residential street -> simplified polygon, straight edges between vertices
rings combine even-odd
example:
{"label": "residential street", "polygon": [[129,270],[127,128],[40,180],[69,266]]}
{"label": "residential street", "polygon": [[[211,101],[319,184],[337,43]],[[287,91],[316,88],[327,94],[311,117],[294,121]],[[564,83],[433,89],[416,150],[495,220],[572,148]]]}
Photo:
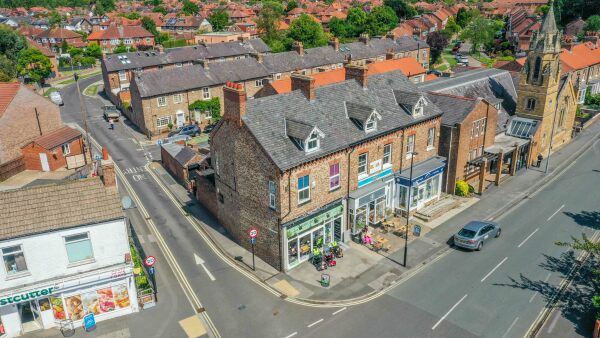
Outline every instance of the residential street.
{"label": "residential street", "polygon": [[[596,233],[598,225],[585,216],[587,212],[597,212],[600,204],[600,195],[591,192],[590,188],[600,185],[600,147],[597,143],[564,174],[515,209],[496,219],[502,225],[502,236],[485,245],[483,251],[475,252],[453,249],[415,275],[386,294],[363,304],[344,308],[311,307],[294,304],[279,298],[260,285],[250,280],[222,260],[144,168],[147,163],[160,158],[158,146],[139,146],[127,127],[120,121],[113,132],[101,116],[99,99],[85,97],[89,117],[88,122],[92,137],[100,144],[106,147],[151,218],[160,238],[151,235],[141,218],[131,220],[137,232],[142,233],[144,251],[158,257],[157,269],[159,277],[164,271],[173,269],[162,256],[156,243],[163,240],[177,265],[177,279],[183,276],[209,316],[203,317],[205,327],[210,327],[209,319],[219,331],[209,335],[227,337],[457,337],[522,337],[573,266],[577,255],[553,243],[584,233],[591,237]],[[99,324],[109,326],[112,322],[127,320],[131,336],[182,337],[184,333],[174,322],[195,314],[187,298],[193,298],[169,270],[158,280],[159,300],[158,307],[129,317],[145,316],[154,312],[171,315],[155,321],[142,321],[119,319]],[[61,90],[65,105],[60,109],[65,123],[82,123],[76,87],[72,85]],[[444,227],[457,227],[471,219],[468,210],[450,220]],[[80,82],[81,89],[101,79],[97,76]],[[587,336],[588,322],[580,329],[576,333]],[[204,266],[198,265],[194,255],[201,257]],[[570,316],[575,326],[580,317]],[[172,304],[179,304],[176,315]]]}

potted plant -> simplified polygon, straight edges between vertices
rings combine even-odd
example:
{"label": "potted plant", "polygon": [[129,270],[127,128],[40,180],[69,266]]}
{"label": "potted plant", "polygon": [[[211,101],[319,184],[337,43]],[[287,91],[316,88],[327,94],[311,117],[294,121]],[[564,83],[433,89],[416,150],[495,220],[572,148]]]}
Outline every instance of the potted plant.
{"label": "potted plant", "polygon": [[167,126],[170,132],[172,130],[173,126],[174,126],[172,122],[169,122]]}

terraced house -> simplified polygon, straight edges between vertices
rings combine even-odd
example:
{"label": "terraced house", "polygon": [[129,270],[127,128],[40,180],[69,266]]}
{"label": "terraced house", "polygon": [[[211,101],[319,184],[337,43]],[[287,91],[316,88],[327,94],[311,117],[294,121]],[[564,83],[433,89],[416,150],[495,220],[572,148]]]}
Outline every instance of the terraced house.
{"label": "terraced house", "polygon": [[[292,92],[251,99],[241,85],[229,81],[224,89],[225,109],[223,118],[211,135],[211,158],[214,174],[218,220],[241,245],[247,246],[247,230],[258,226],[260,233],[256,249],[262,259],[278,269],[286,271],[308,260],[314,247],[321,243],[348,241],[366,225],[378,223],[388,212],[405,210],[411,203],[411,212],[439,198],[445,158],[437,156],[441,112],[424,93],[399,72],[370,76],[366,66],[346,65],[346,81],[315,88],[313,77],[300,74],[292,74]],[[410,161],[414,162],[413,181],[409,176]],[[408,201],[408,188],[413,188],[412,199]]]}

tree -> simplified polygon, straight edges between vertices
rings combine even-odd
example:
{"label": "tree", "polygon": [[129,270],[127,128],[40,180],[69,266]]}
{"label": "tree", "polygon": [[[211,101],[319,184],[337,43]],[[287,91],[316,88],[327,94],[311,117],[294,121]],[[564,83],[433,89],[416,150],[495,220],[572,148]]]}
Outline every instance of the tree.
{"label": "tree", "polygon": [[366,28],[366,32],[368,32],[370,36],[384,35],[395,27],[398,23],[398,18],[396,14],[392,8],[385,6],[379,6],[381,7],[376,7],[368,14]]}
{"label": "tree", "polygon": [[265,2],[256,21],[258,30],[261,32],[261,37],[268,45],[275,44],[283,39],[283,34],[279,31],[278,26],[279,22],[283,15],[283,7],[281,4],[274,2]]}
{"label": "tree", "polygon": [[126,53],[129,52],[133,52],[137,50],[135,47],[130,47],[126,46],[122,43],[113,49],[113,53],[116,54]]}
{"label": "tree", "polygon": [[218,97],[215,97],[209,100],[197,100],[188,106],[190,111],[197,110],[201,112],[210,112],[212,121],[212,123],[216,123],[221,119],[220,108],[220,102]]}
{"label": "tree", "polygon": [[298,7],[298,3],[294,0],[289,0],[287,4],[286,11],[288,12]]}
{"label": "tree", "polygon": [[141,21],[141,26],[148,31],[154,35],[155,40],[157,44],[161,44],[164,40],[163,40],[161,35],[158,31],[156,27],[156,23],[150,17],[144,16]]}
{"label": "tree", "polygon": [[50,26],[57,26],[61,24],[65,19],[65,17],[57,12],[58,11],[51,11],[48,16],[48,21]]}
{"label": "tree", "polygon": [[444,49],[447,47],[450,40],[449,36],[441,32],[437,31],[430,33],[427,37],[427,43],[430,47],[431,64],[435,64],[438,59],[441,55]]}
{"label": "tree", "polygon": [[20,76],[27,77],[32,81],[39,83],[51,74],[52,65],[48,57],[46,56],[39,50],[34,48],[28,48],[20,51],[18,57],[18,61],[16,65],[16,70]]}
{"label": "tree", "polygon": [[357,7],[352,7],[354,8],[349,9],[347,16],[346,21],[348,25],[348,29],[349,37],[356,37],[365,31],[367,25],[368,17],[367,13],[361,8]]}
{"label": "tree", "polygon": [[291,40],[302,42],[305,48],[312,48],[322,46],[327,44],[327,39],[324,33],[322,26],[306,14],[301,14],[296,20],[292,21],[289,29],[288,36]]}
{"label": "tree", "polygon": [[129,13],[123,15],[123,16],[128,19],[131,20],[135,20],[140,18],[142,16],[137,12],[131,12]]}
{"label": "tree", "polygon": [[0,82],[7,82],[12,80],[15,79],[16,75],[16,71],[14,62],[12,61],[4,55],[0,55]]}
{"label": "tree", "polygon": [[465,28],[473,18],[479,16],[480,14],[479,10],[475,9],[470,9],[460,8],[456,16],[456,22],[460,27]]}
{"label": "tree", "polygon": [[414,7],[408,3],[404,0],[384,0],[384,5],[389,7],[396,13],[397,17],[405,19],[414,17],[418,14]]}
{"label": "tree", "polygon": [[84,53],[86,56],[93,57],[99,60],[102,56],[102,52],[101,48],[98,43],[94,42],[88,44]]}
{"label": "tree", "polygon": [[152,11],[158,13],[162,13],[160,14],[166,15],[167,13],[167,11],[164,6],[160,5],[156,6],[155,5]]}
{"label": "tree", "polygon": [[183,3],[182,12],[187,15],[197,15],[199,12],[199,8],[197,4],[188,0],[184,0]]}
{"label": "tree", "polygon": [[16,62],[19,52],[27,47],[26,38],[20,35],[10,28],[0,27],[0,54],[4,55],[12,61]]}
{"label": "tree", "polygon": [[68,51],[69,47],[68,42],[65,40],[63,40],[61,44],[61,53],[66,53]]}
{"label": "tree", "polygon": [[213,28],[214,31],[220,31],[222,30],[229,25],[229,17],[228,13],[223,10],[217,10],[212,12],[209,16],[208,20],[211,24]]}
{"label": "tree", "polygon": [[591,15],[586,21],[586,23],[584,27],[584,31],[599,32],[600,30],[600,15]]}
{"label": "tree", "polygon": [[445,30],[452,35],[456,34],[456,33],[460,32],[461,28],[456,22],[455,18],[451,16],[452,17],[449,17],[445,28],[443,29]]}
{"label": "tree", "polygon": [[543,15],[545,15],[547,14],[549,10],[549,6],[547,5],[541,5],[543,6],[539,6],[535,11],[535,13]]}
{"label": "tree", "polygon": [[67,50],[67,52],[71,57],[72,58],[83,55],[83,49],[75,47],[69,47]]}
{"label": "tree", "polygon": [[502,28],[502,23],[489,19],[481,17],[477,17],[471,21],[471,22],[460,34],[461,39],[465,39],[470,41],[472,45],[472,52],[478,52],[481,46],[488,46],[493,44],[496,32]]}

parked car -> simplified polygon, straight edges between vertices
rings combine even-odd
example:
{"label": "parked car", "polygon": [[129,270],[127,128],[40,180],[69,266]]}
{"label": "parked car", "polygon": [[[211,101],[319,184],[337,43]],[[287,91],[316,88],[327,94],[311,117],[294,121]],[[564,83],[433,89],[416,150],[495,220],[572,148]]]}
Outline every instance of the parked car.
{"label": "parked car", "polygon": [[464,56],[460,53],[456,53],[455,55],[455,59],[457,59],[457,60],[463,57]]}
{"label": "parked car", "polygon": [[187,135],[192,137],[197,136],[201,133],[201,131],[200,127],[194,124],[191,125],[185,126],[184,126],[177,129],[173,131],[168,134],[168,138],[176,135]]}
{"label": "parked car", "polygon": [[110,118],[111,119],[115,122],[119,121],[120,113],[116,106],[112,105],[106,105],[102,107],[104,120],[105,119],[107,122]]}
{"label": "parked car", "polygon": [[458,233],[454,235],[453,240],[455,245],[464,248],[472,250],[481,250],[485,242],[487,242],[492,238],[496,238],[500,236],[501,232],[501,229],[498,223],[487,221],[471,221],[464,226]]}
{"label": "parked car", "polygon": [[429,70],[425,73],[429,74],[433,74],[439,77],[443,76],[443,73],[441,71],[437,70]]}
{"label": "parked car", "polygon": [[467,66],[469,65],[469,60],[467,59],[469,58],[463,57],[457,59],[458,63],[460,63]]}
{"label": "parked car", "polygon": [[207,133],[211,133],[213,129],[214,129],[216,125],[214,124],[210,124],[212,125],[208,125],[204,128],[203,132],[209,134]]}
{"label": "parked car", "polygon": [[60,94],[58,91],[55,91],[51,93],[50,92],[49,97],[51,101],[52,102],[60,106],[64,104],[64,103]]}

